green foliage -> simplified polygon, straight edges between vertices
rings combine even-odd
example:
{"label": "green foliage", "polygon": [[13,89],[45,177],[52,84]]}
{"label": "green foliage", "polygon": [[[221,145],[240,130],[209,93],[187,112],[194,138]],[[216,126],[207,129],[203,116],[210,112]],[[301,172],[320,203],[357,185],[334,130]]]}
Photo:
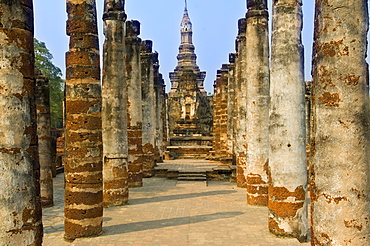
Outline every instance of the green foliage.
{"label": "green foliage", "polygon": [[35,38],[34,40],[35,58],[35,65],[43,74],[49,78],[50,92],[50,101],[51,121],[52,127],[62,127],[63,109],[64,89],[65,81],[61,78],[62,74],[61,69],[52,63],[53,56],[47,48],[44,42],[40,41]]}

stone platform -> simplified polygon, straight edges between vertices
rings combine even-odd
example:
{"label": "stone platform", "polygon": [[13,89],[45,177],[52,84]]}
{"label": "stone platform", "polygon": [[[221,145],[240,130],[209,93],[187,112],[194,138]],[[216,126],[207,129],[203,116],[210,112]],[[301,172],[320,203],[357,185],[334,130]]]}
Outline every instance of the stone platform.
{"label": "stone platform", "polygon": [[[231,165],[225,165],[222,163],[208,160],[194,159],[177,159],[175,160],[167,160],[163,163],[159,163],[155,168],[154,172],[156,177],[169,178],[169,179],[186,180],[185,176],[188,177],[188,180],[194,180],[217,181],[223,181],[236,182],[236,167]],[[192,179],[192,176],[197,175],[198,173],[198,177],[202,176],[206,177],[203,179]]]}
{"label": "stone platform", "polygon": [[[97,237],[76,239],[73,243],[63,241],[63,174],[58,174],[54,180],[55,188],[55,207],[43,209],[44,237],[44,246],[125,246],[133,245],[168,246],[198,245],[227,246],[308,246],[309,243],[300,243],[295,239],[278,238],[268,232],[267,223],[267,208],[250,206],[246,204],[246,194],[245,189],[237,188],[235,183],[219,181],[198,182],[184,181],[155,177],[144,179],[144,187],[130,189],[129,205],[105,209],[103,223],[103,233]],[[203,162],[186,160],[178,164],[178,169],[185,170],[201,170],[219,166],[214,162]],[[164,161],[163,165],[171,165],[175,164]]]}
{"label": "stone platform", "polygon": [[212,143],[213,137],[208,136],[179,136],[175,137],[170,137],[170,144],[167,148],[167,155],[166,160],[180,159],[206,159],[209,155],[210,151],[212,151]]}

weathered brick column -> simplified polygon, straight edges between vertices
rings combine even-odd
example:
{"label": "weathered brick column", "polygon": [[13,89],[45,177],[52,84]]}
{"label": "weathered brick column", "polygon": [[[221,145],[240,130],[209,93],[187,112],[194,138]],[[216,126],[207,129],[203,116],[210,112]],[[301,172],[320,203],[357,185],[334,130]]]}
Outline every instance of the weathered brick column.
{"label": "weathered brick column", "polygon": [[214,86],[213,109],[214,107],[213,114],[213,137],[212,148],[214,152],[214,158],[217,159],[220,157],[220,111],[221,105],[220,101],[221,97],[221,70],[217,70],[216,80],[214,82]]}
{"label": "weathered brick column", "polygon": [[226,161],[227,160],[231,158],[231,153],[229,149],[228,142],[228,128],[228,89],[229,69],[229,65],[227,64],[223,64],[221,68],[220,79],[220,86],[219,103],[220,105],[219,111],[220,137],[220,147],[219,152],[220,160]]}
{"label": "weathered brick column", "polygon": [[161,162],[161,151],[160,132],[161,126],[159,121],[160,117],[160,111],[159,107],[160,103],[158,95],[159,77],[159,65],[158,54],[159,53],[155,52],[151,55],[153,55],[153,65],[152,63],[153,69],[153,82],[154,94],[155,102],[154,106],[155,114],[155,154],[154,153],[155,162]]}
{"label": "weathered brick column", "polygon": [[318,0],[316,4],[313,61],[313,114],[310,179],[311,209],[312,213],[311,226],[312,245],[370,245],[370,216],[369,153],[369,109],[368,74],[366,61],[368,21],[368,2],[364,0],[343,1],[333,0],[322,1]]}
{"label": "weathered brick column", "polygon": [[227,154],[229,158],[230,164],[235,164],[235,154],[234,150],[235,142],[235,135],[236,113],[235,90],[236,83],[235,68],[235,60],[236,54],[234,53],[230,53],[229,55],[228,76],[228,84],[227,89],[228,87],[227,102],[227,149],[228,153]]}
{"label": "weathered brick column", "polygon": [[221,69],[217,70],[217,75],[216,79],[214,83],[214,105],[213,128],[213,150],[215,155],[215,159],[223,161],[230,159],[232,154],[228,147],[229,147],[228,142],[228,91],[227,87],[228,83],[229,64],[223,64]]}
{"label": "weathered brick column", "polygon": [[142,106],[141,77],[140,51],[141,39],[137,37],[140,33],[140,22],[135,20],[126,22],[126,69],[127,91],[127,120],[128,142],[128,157],[129,177],[128,181],[129,183],[129,187],[142,187],[143,169],[142,133]]}
{"label": "weathered brick column", "polygon": [[142,90],[142,139],[143,161],[143,177],[150,177],[153,175],[153,171],[155,164],[155,160],[154,156],[155,152],[155,131],[156,127],[155,122],[155,108],[154,110],[155,103],[154,80],[153,67],[152,40],[146,40],[142,41],[141,48],[141,76],[142,84],[141,82]]}
{"label": "weathered brick column", "polygon": [[0,245],[41,245],[43,231],[41,217],[41,205],[39,181],[39,168],[36,121],[36,111],[34,98],[35,90],[33,36],[33,1],[10,1],[0,0],[0,7],[1,11],[0,16],[1,28],[0,47],[1,51],[0,56],[1,67],[0,72],[0,149],[0,167],[1,171],[0,180],[0,216],[1,220],[0,227]]}
{"label": "weathered brick column", "polygon": [[268,191],[269,199],[268,203],[269,211],[269,231],[280,236],[296,237],[300,241],[307,240],[308,225],[306,195],[307,188],[306,130],[305,107],[304,57],[301,35],[302,27],[302,0],[287,0],[285,1],[274,1],[273,7],[271,58],[270,81],[270,95],[271,99],[270,110],[270,133],[269,170],[269,187]]}
{"label": "weathered brick column", "polygon": [[157,129],[156,140],[159,152],[159,159],[157,159],[157,162],[163,162],[164,154],[164,153],[166,149],[166,145],[164,137],[165,121],[166,108],[165,99],[165,83],[163,77],[163,76],[159,71],[159,65],[156,65],[154,70],[155,78],[156,99],[157,103],[156,104],[157,109],[156,118],[157,124],[156,122]]}
{"label": "weathered brick column", "polygon": [[268,179],[267,174],[269,142],[268,130],[269,124],[269,49],[268,26],[268,21],[267,0],[247,0],[248,10],[246,16],[246,67],[244,72],[248,78],[247,91],[247,122],[246,126],[247,130],[247,150],[246,154],[247,158],[247,203],[253,205],[267,205],[268,197]]}
{"label": "weathered brick column", "polygon": [[86,237],[100,234],[102,230],[103,200],[102,166],[103,154],[101,108],[102,104],[100,78],[100,65],[95,0],[67,0],[68,19],[67,24],[67,33],[70,37],[69,50],[66,55],[66,107],[65,154],[64,158],[65,170],[65,239],[70,240],[80,237]]}
{"label": "weathered brick column", "polygon": [[123,0],[105,0],[104,5],[104,12],[103,16],[105,40],[103,55],[103,69],[102,94],[102,124],[103,128],[102,132],[103,144],[103,189],[104,187],[103,195],[104,205],[106,207],[126,204],[128,200],[128,170],[127,157],[128,153],[127,146],[127,113],[127,108],[126,104],[127,98],[126,91],[126,78],[123,72],[125,68],[125,45],[124,24],[126,17]]}
{"label": "weathered brick column", "polygon": [[235,102],[236,118],[237,118],[235,126],[235,149],[237,172],[237,186],[239,187],[246,188],[246,178],[245,174],[246,170],[246,114],[247,82],[244,71],[245,70],[246,42],[246,18],[242,18],[238,20],[238,35],[236,39],[236,49],[235,74]]}
{"label": "weathered brick column", "polygon": [[312,105],[311,101],[312,97],[312,81],[305,81],[305,102],[306,122],[306,148],[307,164],[308,166],[310,154],[310,148],[311,130],[311,126],[312,116],[311,118],[312,112]]}
{"label": "weathered brick column", "polygon": [[35,69],[36,85],[36,89],[35,98],[37,113],[37,125],[38,145],[39,151],[40,173],[40,191],[42,207],[48,207],[53,206],[53,191],[52,168],[52,164],[53,158],[51,142],[51,126],[50,103],[50,94],[49,79],[41,74],[41,70]]}

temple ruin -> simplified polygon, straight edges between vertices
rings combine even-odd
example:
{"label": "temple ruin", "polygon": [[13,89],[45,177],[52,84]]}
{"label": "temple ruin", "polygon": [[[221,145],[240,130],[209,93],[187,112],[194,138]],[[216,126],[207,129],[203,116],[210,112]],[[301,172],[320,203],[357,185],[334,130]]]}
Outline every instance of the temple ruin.
{"label": "temple ruin", "polygon": [[[235,51],[230,52],[228,63],[220,64],[213,86],[213,95],[209,95],[204,88],[205,73],[197,66],[193,32],[186,1],[180,28],[181,41],[175,69],[169,75],[171,85],[167,93],[164,76],[160,72],[159,54],[153,50],[153,40],[140,40],[140,20],[126,20],[125,0],[105,0],[103,17],[105,41],[102,54],[99,49],[96,7],[95,0],[66,0],[68,19],[66,28],[69,39],[69,49],[66,54],[66,81],[64,107],[64,137],[51,139],[48,79],[35,68],[33,44],[33,0],[0,1],[1,64],[0,75],[0,219],[0,245],[43,245],[42,208],[54,205],[52,176],[56,173],[56,158],[64,164],[58,170],[64,170],[64,240],[71,241],[79,238],[98,236],[102,233],[104,208],[120,212],[130,210],[130,189],[140,189],[148,178],[165,176],[159,166],[173,161],[184,162],[188,159],[195,159],[194,163],[213,164],[211,171],[204,171],[202,181],[227,180],[243,191],[246,208],[265,209],[266,225],[272,236],[288,238],[317,245],[370,245],[369,125],[369,72],[366,60],[368,23],[368,3],[364,0],[342,1],[336,0],[316,1],[314,48],[312,58],[312,81],[304,81],[302,33],[302,0],[273,1],[271,15],[266,0],[247,0],[246,16],[235,22],[238,27],[235,42]],[[182,194],[177,197],[150,197],[151,202],[192,198],[206,194],[209,198],[216,193],[212,192]],[[172,221],[142,221],[149,224],[148,229],[154,224],[173,226],[178,224]],[[168,179],[179,180],[174,170],[165,170]],[[197,222],[208,220],[212,215],[197,216]],[[268,17],[272,16],[272,33],[268,33]],[[182,217],[176,222],[182,226],[190,217]],[[233,188],[216,195],[233,195]],[[143,203],[148,198],[139,198],[135,204]],[[248,221],[239,221],[239,227]],[[103,58],[102,69],[100,63],[101,53]],[[240,206],[232,209],[241,210]]]}
{"label": "temple ruin", "polygon": [[192,37],[193,33],[192,29],[192,25],[186,5],[185,7],[180,29],[181,35],[181,43],[179,49],[179,53],[177,57],[178,63],[174,71],[170,74],[171,88],[168,94],[168,117],[169,139],[168,154],[170,159],[177,158],[205,158],[211,149],[212,141],[212,120],[213,115],[211,109],[211,101],[206,92],[203,85],[206,73],[201,71],[196,63],[196,59],[195,48],[193,44]]}

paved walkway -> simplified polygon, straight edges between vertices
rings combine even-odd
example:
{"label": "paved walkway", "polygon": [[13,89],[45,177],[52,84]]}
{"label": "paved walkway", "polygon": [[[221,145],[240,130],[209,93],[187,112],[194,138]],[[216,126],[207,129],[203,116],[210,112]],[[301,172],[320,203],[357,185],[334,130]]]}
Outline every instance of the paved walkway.
{"label": "paved walkway", "polygon": [[[98,246],[102,245],[107,246],[145,245],[152,246],[163,245],[176,246],[191,245],[224,246],[228,245],[245,246],[251,245],[268,246],[293,246],[297,245],[306,246],[310,243],[301,244],[295,239],[284,239],[278,238],[269,233],[267,227],[267,208],[248,206],[245,202],[245,190],[236,187],[235,183],[216,181],[207,182],[197,181],[192,182],[172,180],[156,177],[144,179],[144,187],[130,189],[130,199],[128,205],[109,208],[104,210],[103,233],[98,237],[76,239],[72,244],[63,240],[63,174],[59,174],[54,180],[55,188],[55,207],[43,209],[44,227],[44,245],[49,246],[79,245]],[[194,165],[194,161],[184,160],[178,167],[188,169],[194,168],[186,165]],[[196,161],[195,166],[202,162],[205,168],[211,162],[203,161]],[[159,165],[172,165],[174,161],[166,162]]]}

